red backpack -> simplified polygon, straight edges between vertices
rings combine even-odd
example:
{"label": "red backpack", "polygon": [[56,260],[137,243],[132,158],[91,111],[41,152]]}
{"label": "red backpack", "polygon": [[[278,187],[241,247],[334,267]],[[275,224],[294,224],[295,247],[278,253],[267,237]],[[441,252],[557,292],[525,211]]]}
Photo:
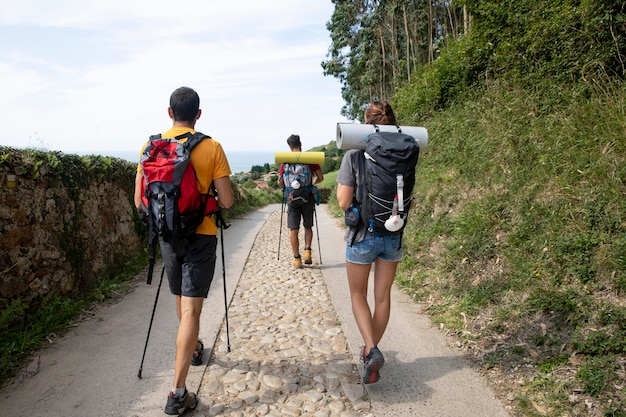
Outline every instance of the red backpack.
{"label": "red backpack", "polygon": [[147,219],[149,233],[150,263],[148,273],[148,283],[151,283],[152,273],[155,260],[156,244],[158,237],[171,244],[175,253],[184,247],[188,239],[195,234],[196,229],[203,221],[206,216],[215,214],[218,210],[217,202],[214,195],[210,193],[202,194],[190,156],[195,146],[205,139],[212,138],[199,132],[193,134],[189,132],[170,139],[161,138],[161,134],[151,136],[140,159],[143,175],[142,187],[144,191],[142,198],[142,209]]}

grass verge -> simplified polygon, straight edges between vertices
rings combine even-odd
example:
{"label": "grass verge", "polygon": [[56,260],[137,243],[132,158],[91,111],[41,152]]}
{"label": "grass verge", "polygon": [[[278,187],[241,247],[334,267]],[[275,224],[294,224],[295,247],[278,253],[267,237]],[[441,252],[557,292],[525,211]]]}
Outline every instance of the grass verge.
{"label": "grass verge", "polygon": [[433,321],[460,341],[463,349],[481,365],[498,374],[498,386],[514,395],[513,407],[522,416],[600,415],[624,417],[626,406],[626,189],[626,87],[604,80],[602,89],[585,86],[528,91],[509,84],[493,87],[427,121],[430,137],[429,146],[418,165],[414,204],[404,239],[406,254],[400,265],[397,281],[416,301],[426,302]]}

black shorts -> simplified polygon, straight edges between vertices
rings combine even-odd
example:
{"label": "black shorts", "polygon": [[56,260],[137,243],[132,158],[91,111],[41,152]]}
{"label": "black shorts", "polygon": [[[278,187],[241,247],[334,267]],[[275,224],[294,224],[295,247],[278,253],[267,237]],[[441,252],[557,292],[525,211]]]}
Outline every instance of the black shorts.
{"label": "black shorts", "polygon": [[313,224],[314,210],[315,203],[312,198],[308,203],[300,207],[293,207],[290,203],[288,206],[288,216],[287,225],[290,230],[299,230],[301,218],[305,228],[312,228]]}
{"label": "black shorts", "polygon": [[217,236],[213,235],[195,235],[195,238],[182,249],[177,256],[173,251],[172,245],[161,240],[160,243],[161,254],[163,259],[171,293],[175,295],[180,295],[188,297],[207,297],[210,286],[213,279],[216,261]]}

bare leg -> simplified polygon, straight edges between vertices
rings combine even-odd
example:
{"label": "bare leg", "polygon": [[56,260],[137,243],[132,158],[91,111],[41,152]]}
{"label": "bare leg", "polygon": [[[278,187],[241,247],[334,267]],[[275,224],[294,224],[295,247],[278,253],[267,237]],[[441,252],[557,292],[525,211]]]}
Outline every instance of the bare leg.
{"label": "bare leg", "polygon": [[179,388],[185,387],[185,383],[189,368],[192,355],[198,344],[198,339],[200,319],[204,298],[200,297],[179,297],[177,299],[177,311],[180,321],[176,341],[176,355],[175,364],[174,387]]}
{"label": "bare leg", "polygon": [[390,315],[390,292],[393,283],[398,262],[393,262],[377,259],[375,263],[374,280],[374,298],[375,302],[373,318],[372,320],[373,326],[373,342],[375,347],[379,343],[386,329]]}
{"label": "bare leg", "polygon": [[313,237],[313,232],[312,228],[304,228],[304,232],[305,248],[311,248],[312,241]]}
{"label": "bare leg", "polygon": [[356,264],[347,261],[346,266],[353,314],[361,335],[365,343],[365,354],[367,355],[370,349],[376,345],[374,337],[374,329],[371,311],[367,301],[367,294],[369,273],[371,268],[371,264]]}
{"label": "bare leg", "polygon": [[300,255],[299,248],[299,239],[298,235],[299,233],[299,229],[292,229],[294,230],[290,230],[290,240],[294,256],[296,257]]}

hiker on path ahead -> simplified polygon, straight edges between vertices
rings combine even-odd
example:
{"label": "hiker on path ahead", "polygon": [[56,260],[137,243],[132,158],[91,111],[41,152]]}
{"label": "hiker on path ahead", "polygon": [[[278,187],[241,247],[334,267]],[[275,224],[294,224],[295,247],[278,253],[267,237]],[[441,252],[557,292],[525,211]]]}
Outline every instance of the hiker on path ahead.
{"label": "hiker on path ahead", "polygon": [[[337,178],[337,198],[339,206],[346,214],[346,224],[349,228],[346,233],[346,269],[349,286],[353,314],[364,343],[360,356],[364,366],[363,383],[368,384],[377,382],[380,377],[380,369],[384,364],[384,358],[378,347],[385,331],[390,317],[390,294],[398,263],[402,256],[402,225],[390,231],[375,229],[375,216],[370,213],[382,200],[372,188],[370,175],[373,167],[372,163],[365,160],[371,156],[361,149],[351,149],[344,155]],[[391,106],[386,102],[372,102],[365,111],[365,123],[377,125],[397,125]],[[374,282],[374,310],[372,314],[367,299],[369,274],[373,263],[375,265]],[[393,211],[398,204],[398,194],[403,195],[401,191],[393,197],[396,192],[396,176],[392,175],[392,184],[384,184],[377,189],[392,193]],[[414,171],[413,179],[408,182],[410,173],[404,179],[410,186],[407,195],[411,193],[414,181]],[[413,170],[418,158],[415,151],[412,162]],[[392,209],[388,208],[387,217],[392,221]],[[390,138],[395,139],[397,135],[406,136],[394,132]],[[349,217],[358,213],[359,216]]]}
{"label": "hiker on path ahead", "polygon": [[[288,209],[288,219],[287,224],[290,231],[290,240],[294,257],[293,264],[295,268],[302,268],[302,261],[299,245],[299,231],[301,219],[304,227],[304,238],[305,242],[304,251],[304,264],[312,264],[312,251],[311,247],[313,236],[313,222],[317,190],[314,186],[323,181],[324,177],[319,164],[292,164],[280,163],[278,186],[284,187],[284,191],[287,197]],[[292,152],[302,152],[302,144],[299,136],[292,134],[286,141]]]}
{"label": "hiker on path ahead", "polygon": [[[176,341],[175,369],[173,384],[167,398],[165,413],[176,415],[186,410],[195,408],[197,404],[196,394],[186,390],[186,381],[190,364],[198,366],[202,364],[203,343],[198,338],[201,312],[204,300],[207,296],[213,278],[216,260],[217,228],[214,216],[206,216],[190,238],[182,245],[178,242],[176,251],[172,244],[159,237],[159,243],[171,293],[176,296],[176,307],[179,323]],[[199,189],[202,194],[210,193],[213,185],[218,195],[217,204],[224,209],[233,205],[233,194],[229,177],[231,172],[228,162],[220,143],[207,137],[191,150],[191,162],[195,170]],[[160,136],[165,139],[172,139],[188,133],[194,134],[196,121],[200,118],[199,96],[192,88],[180,87],[171,94],[168,114],[172,121],[172,127]],[[134,201],[138,210],[142,210],[142,196],[144,192],[142,181],[144,176],[141,164],[139,164],[135,181]],[[147,142],[142,149],[142,154],[148,144]]]}

